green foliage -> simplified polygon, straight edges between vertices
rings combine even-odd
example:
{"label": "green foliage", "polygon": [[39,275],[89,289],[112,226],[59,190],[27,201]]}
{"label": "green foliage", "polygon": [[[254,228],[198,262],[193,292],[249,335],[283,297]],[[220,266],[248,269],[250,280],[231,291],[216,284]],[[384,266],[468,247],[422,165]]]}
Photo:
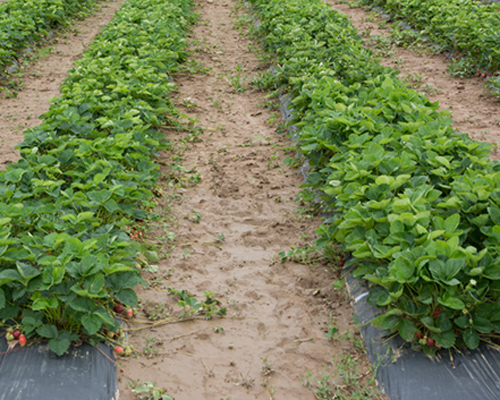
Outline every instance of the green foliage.
{"label": "green foliage", "polygon": [[54,100],[41,125],[26,132],[25,141],[18,146],[22,159],[0,173],[0,320],[21,319],[28,336],[38,336],[48,339],[50,348],[58,354],[64,354],[72,340],[81,337],[99,340],[107,329],[114,332],[118,327],[111,307],[118,302],[133,308],[138,300],[133,288],[142,281],[135,259],[142,246],[131,240],[125,231],[129,225],[144,218],[148,209],[152,207],[152,191],[159,176],[158,167],[153,161],[157,151],[167,145],[164,135],[155,129],[165,123],[167,114],[171,117],[177,113],[166,97],[175,89],[169,75],[186,56],[184,30],[193,18],[190,0],[129,0],[83,54],[61,88],[62,96]]}
{"label": "green foliage", "polygon": [[342,243],[344,251],[354,256],[346,265],[354,268],[354,276],[367,280],[371,286],[368,303],[386,310],[372,323],[400,336],[431,355],[439,348],[458,346],[476,348],[480,340],[500,332],[500,164],[489,160],[491,145],[475,141],[453,130],[447,111],[438,111],[439,106],[398,80],[394,70],[380,66],[369,51],[363,47],[360,37],[345,17],[319,1],[291,0],[284,1],[252,0],[261,23],[258,31],[266,49],[276,55],[277,68],[273,76],[277,85],[287,85],[293,96],[293,122],[299,128],[298,147],[308,161],[310,168],[305,186],[317,191],[322,198],[324,210],[331,215],[319,229],[318,250],[333,242]]}
{"label": "green foliage", "polygon": [[68,24],[69,17],[76,16],[89,10],[96,7],[96,0],[10,0],[0,4],[0,67],[5,67],[13,63],[29,45],[43,38],[47,37],[51,30]]}
{"label": "green foliage", "polygon": [[185,290],[179,290],[172,288],[168,288],[168,293],[179,298],[178,305],[184,308],[180,316],[183,317],[191,316],[197,313],[201,313],[209,320],[213,314],[221,316],[226,315],[227,309],[220,306],[222,305],[221,301],[214,298],[214,292],[204,292],[205,299],[204,301],[200,301],[195,298],[193,294]]}
{"label": "green foliage", "polygon": [[486,84],[486,85],[490,91],[493,95],[500,99],[500,77],[498,73],[495,73],[495,76],[489,78]]}
{"label": "green foliage", "polygon": [[[446,50],[468,58],[468,63],[482,70],[495,71],[500,70],[500,50],[498,46],[500,39],[499,29],[500,25],[500,6],[494,3],[484,4],[474,0],[361,0],[361,4],[367,4],[373,6],[381,6],[390,14],[393,19],[403,20],[412,26],[418,34],[414,37],[417,41],[424,38],[441,45],[441,50]],[[405,33],[405,29],[397,29],[397,36],[401,38]],[[406,39],[411,33],[406,33]]]}

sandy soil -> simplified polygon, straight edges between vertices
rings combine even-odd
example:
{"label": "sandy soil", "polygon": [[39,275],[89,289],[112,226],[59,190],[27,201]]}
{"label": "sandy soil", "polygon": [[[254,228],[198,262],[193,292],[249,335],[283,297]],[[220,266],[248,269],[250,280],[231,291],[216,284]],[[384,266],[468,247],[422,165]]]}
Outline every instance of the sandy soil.
{"label": "sandy soil", "polygon": [[[290,144],[287,138],[276,132],[277,125],[271,112],[263,107],[266,96],[249,88],[238,94],[231,83],[241,72],[241,85],[247,86],[260,68],[258,57],[247,49],[252,43],[234,30],[233,3],[229,0],[204,0],[199,7],[203,20],[194,30],[191,40],[195,59],[211,70],[206,74],[182,74],[175,77],[179,90],[177,102],[181,111],[200,120],[196,124],[203,128],[202,143],[189,143],[181,158],[184,166],[201,174],[202,182],[179,192],[165,186],[164,191],[169,197],[182,192],[182,201],[171,205],[176,222],[169,221],[169,228],[177,237],[170,255],[160,262],[157,274],[146,274],[155,287],[138,292],[147,313],[161,309],[174,314],[181,309],[166,288],[186,289],[202,300],[204,291],[212,291],[228,310],[228,318],[177,323],[130,333],[130,341],[139,352],[146,352],[150,357],[123,359],[121,365],[130,377],[155,382],[177,400],[198,399],[314,399],[314,393],[303,385],[303,379],[309,371],[316,375],[333,364],[333,358],[352,353],[365,372],[367,360],[349,341],[330,341],[324,337],[330,316],[344,332],[352,321],[352,310],[344,294],[331,288],[337,274],[321,262],[311,267],[291,262],[273,262],[279,252],[313,239],[319,221],[297,213],[296,197],[303,179],[298,171],[284,166],[282,149]],[[175,162],[175,154],[164,153],[161,160],[164,177],[173,173],[168,164]],[[148,237],[161,245],[162,230],[155,228]],[[132,399],[133,395],[122,385],[122,399]],[[182,137],[168,136],[180,144]],[[194,210],[200,215],[199,224]]]}
{"label": "sandy soil", "polygon": [[[452,117],[454,121],[453,125],[458,131],[468,134],[472,139],[494,143],[500,143],[500,103],[498,99],[488,93],[481,78],[460,78],[449,75],[446,57],[440,54],[431,55],[427,54],[419,54],[400,47],[394,47],[387,52],[381,64],[392,67],[401,71],[401,77],[410,77],[409,82],[419,91],[423,91],[431,101],[439,101],[441,108],[453,111]],[[373,47],[369,39],[378,36],[389,37],[389,27],[379,15],[363,8],[357,8],[351,0],[324,0],[334,8],[350,17],[351,23],[357,28],[359,33],[364,35],[369,47]],[[500,154],[496,149],[492,155],[492,159],[500,160]],[[418,82],[411,77],[417,77]]]}
{"label": "sandy soil", "polygon": [[17,92],[17,97],[6,97],[3,91],[0,87],[0,168],[4,168],[5,163],[18,161],[19,152],[13,148],[23,140],[23,131],[28,128],[39,124],[38,117],[48,110],[50,104],[49,99],[58,96],[60,92],[60,86],[67,75],[67,71],[71,69],[73,61],[77,59],[85,48],[90,42],[111,19],[120,7],[124,0],[113,0],[101,4],[100,8],[84,20],[77,22],[56,34],[38,50],[38,53],[32,61],[26,61],[21,70],[15,71],[21,75],[17,80],[19,84],[22,80],[22,87],[9,87],[5,79],[0,82],[11,93]]}

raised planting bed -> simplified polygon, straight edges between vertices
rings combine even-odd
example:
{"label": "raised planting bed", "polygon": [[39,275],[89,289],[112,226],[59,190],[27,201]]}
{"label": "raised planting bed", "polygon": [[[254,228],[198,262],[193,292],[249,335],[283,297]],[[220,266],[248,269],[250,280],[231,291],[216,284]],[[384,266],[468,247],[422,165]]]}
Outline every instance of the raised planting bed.
{"label": "raised planting bed", "polygon": [[368,305],[376,308],[378,316],[369,320],[371,324],[399,337],[411,347],[433,357],[441,349],[477,349],[480,343],[491,343],[500,334],[500,259],[500,164],[489,160],[491,145],[474,141],[453,129],[447,111],[438,111],[439,106],[397,80],[397,71],[380,66],[363,44],[361,38],[345,17],[319,1],[269,1],[253,0],[253,4],[259,23],[256,29],[267,51],[276,55],[276,68],[260,77],[260,82],[271,88],[286,87],[293,98],[291,123],[300,128],[296,135],[301,151],[310,165],[303,199],[314,200],[316,193],[321,193],[323,210],[330,215],[319,230],[318,249],[340,242],[344,251],[352,256],[346,264],[355,276],[368,284],[369,292],[364,296]]}
{"label": "raised planting bed", "polygon": [[[474,0],[433,0],[429,1],[419,0],[414,1],[406,0],[362,0],[361,4],[380,7],[389,15],[391,19],[405,22],[416,31],[419,36],[440,45],[440,50],[449,52],[452,56],[450,61],[457,64],[457,68],[466,68],[475,73],[478,69],[481,73],[492,74],[500,72],[500,50],[498,46],[500,42],[500,5],[494,3],[484,4]],[[403,27],[403,31],[407,28]]]}
{"label": "raised planting bed", "polygon": [[191,0],[129,0],[83,54],[61,88],[62,95],[54,100],[41,125],[26,132],[25,141],[19,145],[22,159],[0,173],[0,321],[9,329],[16,327],[27,337],[28,344],[35,338],[47,339],[50,349],[58,355],[64,354],[72,341],[81,340],[94,344],[100,341],[115,342],[119,335],[120,325],[115,318],[116,314],[135,306],[137,298],[133,288],[142,281],[136,257],[147,250],[135,240],[129,226],[144,219],[153,205],[152,198],[159,172],[154,160],[158,150],[168,145],[164,135],[156,129],[167,121],[166,114],[173,116],[177,113],[167,98],[174,88],[169,76],[186,57],[185,29],[194,19]]}
{"label": "raised planting bed", "polygon": [[27,48],[32,47],[34,43],[48,37],[53,30],[62,26],[67,25],[71,18],[88,11],[97,6],[96,0],[9,0],[0,4],[0,66],[4,71],[8,71],[7,67],[17,62]]}

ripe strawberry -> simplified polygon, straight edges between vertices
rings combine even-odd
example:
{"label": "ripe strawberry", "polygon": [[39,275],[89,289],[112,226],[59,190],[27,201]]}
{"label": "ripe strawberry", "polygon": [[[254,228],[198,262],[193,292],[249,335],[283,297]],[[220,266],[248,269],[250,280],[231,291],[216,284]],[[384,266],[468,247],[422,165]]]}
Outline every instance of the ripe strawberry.
{"label": "ripe strawberry", "polygon": [[421,339],[423,336],[422,332],[418,331],[420,332],[416,332],[415,334],[415,338],[417,339]]}
{"label": "ripe strawberry", "polygon": [[339,267],[343,268],[342,267],[344,266],[345,262],[342,258],[339,262]]}
{"label": "ripe strawberry", "polygon": [[434,347],[435,343],[435,340],[431,339],[432,338],[427,338],[427,343],[426,343],[429,348],[430,348]]}
{"label": "ripe strawberry", "polygon": [[481,76],[483,79],[487,76],[483,73]]}
{"label": "ripe strawberry", "polygon": [[120,355],[123,354],[124,350],[121,346],[116,346],[114,350],[115,350],[116,353]]}
{"label": "ripe strawberry", "polygon": [[14,337],[12,333],[11,332],[7,332],[6,335],[6,339],[7,341],[11,341],[14,340]]}
{"label": "ripe strawberry", "polygon": [[22,348],[23,347],[26,345],[27,341],[26,337],[24,336],[26,335],[20,335],[18,341]]}
{"label": "ripe strawberry", "polygon": [[127,309],[125,313],[126,317],[128,318],[132,318],[134,316],[134,312],[133,309]]}
{"label": "ripe strawberry", "polygon": [[124,309],[122,305],[118,304],[116,304],[113,306],[113,310],[117,313],[120,314],[122,313]]}
{"label": "ripe strawberry", "polygon": [[435,321],[436,321],[438,317],[442,310],[440,309],[436,309],[433,313],[433,317]]}
{"label": "ripe strawberry", "polygon": [[21,334],[20,330],[16,329],[16,330],[12,332],[12,334],[15,340],[18,340]]}

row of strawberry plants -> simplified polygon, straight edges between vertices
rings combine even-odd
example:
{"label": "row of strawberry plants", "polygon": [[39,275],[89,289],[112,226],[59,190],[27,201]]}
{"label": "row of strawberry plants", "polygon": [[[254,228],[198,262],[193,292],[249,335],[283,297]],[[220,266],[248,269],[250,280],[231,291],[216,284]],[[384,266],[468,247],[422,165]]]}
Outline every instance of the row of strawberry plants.
{"label": "row of strawberry plants", "polygon": [[370,286],[368,303],[385,311],[371,323],[398,335],[431,356],[439,348],[456,346],[477,347],[481,338],[485,340],[500,333],[500,165],[489,160],[491,145],[471,140],[452,128],[448,112],[439,110],[438,103],[431,103],[424,95],[409,89],[396,77],[397,72],[378,64],[346,17],[318,0],[251,0],[260,23],[256,31],[268,52],[276,57],[276,67],[259,79],[273,89],[288,87],[293,97],[293,122],[298,128],[298,145],[310,164],[304,199],[314,199],[317,190],[322,193],[323,207],[332,214],[319,229],[318,249],[337,241],[353,256],[345,266],[353,267],[354,276],[366,279]]}
{"label": "row of strawberry plants", "polygon": [[132,308],[138,300],[133,288],[142,281],[135,261],[141,246],[130,239],[127,232],[129,226],[145,218],[152,205],[152,192],[160,172],[154,160],[158,150],[169,145],[165,136],[156,129],[166,122],[166,115],[177,115],[167,96],[176,88],[169,76],[186,57],[185,29],[194,19],[191,0],[128,0],[103,31],[91,44],[70,72],[61,89],[62,95],[54,100],[41,125],[26,132],[24,142],[19,145],[22,159],[0,173],[0,319],[14,330],[17,326],[28,337],[41,337],[49,340],[49,347],[59,355],[66,351],[71,341],[80,338],[94,343],[119,329],[113,310],[125,305]]}
{"label": "row of strawberry plants", "polygon": [[500,72],[500,50],[498,46],[500,39],[500,6],[496,4],[483,4],[474,0],[360,0],[361,4],[383,7],[393,18],[405,21],[418,31],[421,36],[428,37],[431,41],[441,45],[441,50],[455,54],[452,62],[466,63],[470,70],[474,71],[478,69],[492,73]]}
{"label": "row of strawberry plants", "polygon": [[0,67],[5,67],[12,64],[14,60],[20,56],[23,50],[32,44],[47,36],[54,29],[68,24],[69,18],[87,12],[91,9],[96,7],[96,0],[8,0],[0,5]]}

